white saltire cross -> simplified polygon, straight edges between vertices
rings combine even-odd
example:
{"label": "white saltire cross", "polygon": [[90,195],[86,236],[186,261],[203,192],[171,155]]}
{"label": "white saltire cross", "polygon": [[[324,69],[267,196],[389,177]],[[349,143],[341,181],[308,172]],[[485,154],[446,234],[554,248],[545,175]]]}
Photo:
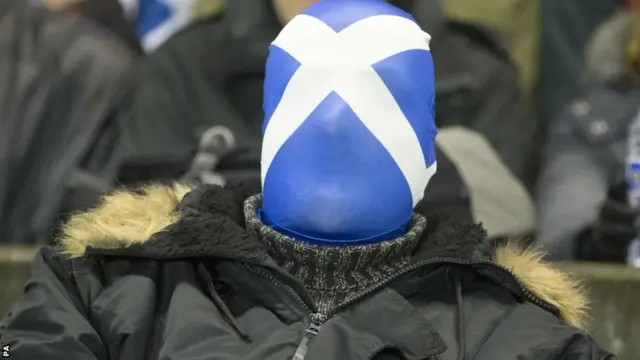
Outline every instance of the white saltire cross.
{"label": "white saltire cross", "polygon": [[340,32],[336,32],[320,20],[309,15],[298,15],[283,30],[272,44],[285,51],[301,64],[289,81],[280,101],[270,119],[264,134],[262,158],[262,179],[263,185],[268,170],[279,149],[326,97],[332,92],[337,93],[349,106],[367,128],[389,152],[409,183],[415,205],[422,195],[429,178],[435,173],[435,164],[425,169],[424,158],[418,138],[390,91],[372,66],[385,59],[408,50],[429,50],[430,36],[419,28],[413,21],[399,16],[383,15],[369,17],[351,24]]}

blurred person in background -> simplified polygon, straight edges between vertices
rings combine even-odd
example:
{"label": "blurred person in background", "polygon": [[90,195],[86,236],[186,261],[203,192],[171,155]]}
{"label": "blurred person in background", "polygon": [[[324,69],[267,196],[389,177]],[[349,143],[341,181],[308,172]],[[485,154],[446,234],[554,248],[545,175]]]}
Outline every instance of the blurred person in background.
{"label": "blurred person in background", "polygon": [[583,75],[585,71],[585,49],[595,30],[624,4],[634,0],[540,0],[541,13],[540,18],[541,35],[540,44],[540,67],[536,99],[539,115],[545,127],[552,126],[551,122],[558,118],[563,110],[572,102],[584,95],[585,87]]}
{"label": "blurred person in background", "polygon": [[[4,0],[0,24],[0,243],[35,244],[50,243],[60,220],[70,212],[87,208],[95,203],[103,192],[110,190],[117,173],[123,154],[121,138],[122,122],[126,121],[129,80],[133,71],[134,60],[128,48],[113,34],[99,26],[67,12],[54,11],[46,4],[17,0]],[[58,1],[55,5],[65,6]]]}
{"label": "blurred person in background", "polygon": [[447,18],[465,22],[484,24],[502,32],[509,51],[518,69],[518,76],[523,93],[531,99],[537,82],[539,63],[538,59],[540,35],[540,0],[486,0],[480,1],[458,0],[442,0],[443,8]]}
{"label": "blurred person in background", "polygon": [[428,36],[407,13],[378,0],[328,0],[312,5],[286,25],[270,47],[264,83],[264,135],[261,156],[261,185],[202,186],[194,190],[180,186],[152,186],[140,191],[120,191],[92,211],[74,216],[65,228],[60,252],[44,247],[34,261],[33,274],[23,297],[0,324],[0,341],[16,359],[166,359],[355,360],[446,359],[612,360],[616,357],[600,349],[584,329],[586,302],[582,290],[563,273],[541,262],[538,254],[509,245],[499,246],[487,239],[482,227],[448,218],[435,209],[428,214],[413,211],[439,162],[435,152],[435,93],[433,64]]}
{"label": "blurred person in background", "polygon": [[613,261],[620,262],[625,260],[630,241],[639,233],[635,224],[639,214],[627,205],[627,187],[625,180],[628,132],[631,123],[640,113],[640,18],[638,10],[620,10],[599,28],[588,46],[586,60],[587,68],[583,77],[590,86],[584,97],[570,104],[550,128],[546,157],[538,191],[539,242],[553,259],[563,260],[572,259]]}
{"label": "blurred person in background", "polygon": [[89,20],[118,37],[129,47],[134,54],[139,55],[142,49],[135,30],[135,26],[129,20],[119,0],[32,0],[33,3],[43,5],[50,9],[67,12],[67,13],[79,15]]}

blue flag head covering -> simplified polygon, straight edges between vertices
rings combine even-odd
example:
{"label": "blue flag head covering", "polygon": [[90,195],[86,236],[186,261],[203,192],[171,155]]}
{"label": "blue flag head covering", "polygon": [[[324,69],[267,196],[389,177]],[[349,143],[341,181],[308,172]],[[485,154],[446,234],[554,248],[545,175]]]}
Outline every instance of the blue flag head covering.
{"label": "blue flag head covering", "polygon": [[318,244],[359,244],[388,240],[403,234],[412,216],[413,208],[422,197],[426,186],[436,170],[435,147],[436,127],[434,121],[434,70],[429,46],[430,36],[422,31],[410,15],[381,0],[325,0],[312,5],[286,25],[271,45],[266,67],[262,159],[263,206],[260,215],[267,225],[296,239]]}

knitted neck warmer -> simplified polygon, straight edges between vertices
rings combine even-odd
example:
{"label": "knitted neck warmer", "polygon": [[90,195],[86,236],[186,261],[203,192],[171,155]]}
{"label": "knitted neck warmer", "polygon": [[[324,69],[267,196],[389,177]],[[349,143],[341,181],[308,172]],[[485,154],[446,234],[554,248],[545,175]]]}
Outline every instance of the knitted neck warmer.
{"label": "knitted neck warmer", "polygon": [[262,195],[255,195],[245,201],[244,210],[246,229],[252,233],[267,247],[269,253],[282,268],[300,281],[310,293],[322,313],[330,312],[332,308],[339,305],[350,296],[379,282],[403,268],[408,262],[426,226],[426,220],[422,215],[414,214],[407,234],[394,240],[356,246],[332,247],[324,247],[308,244],[283,235],[263,224],[256,214],[262,203]]}

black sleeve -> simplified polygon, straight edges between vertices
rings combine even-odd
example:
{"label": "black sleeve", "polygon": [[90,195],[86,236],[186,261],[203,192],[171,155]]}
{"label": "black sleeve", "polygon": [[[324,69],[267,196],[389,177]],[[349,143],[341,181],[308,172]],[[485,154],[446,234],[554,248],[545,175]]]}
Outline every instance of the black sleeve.
{"label": "black sleeve", "polygon": [[124,128],[130,117],[131,84],[128,78],[132,73],[131,69],[123,69],[118,80],[110,84],[104,83],[105,98],[100,101],[96,99],[87,114],[103,118],[99,120],[100,126],[95,132],[85,153],[69,175],[66,191],[61,210],[62,215],[67,215],[74,212],[83,211],[97,204],[103,194],[112,190],[123,162],[127,144],[123,138]]}
{"label": "black sleeve", "polygon": [[557,360],[617,360],[616,356],[600,348],[591,337],[583,333],[579,333],[570,338],[568,342],[565,346],[559,359]]}
{"label": "black sleeve", "polygon": [[[69,107],[65,115],[71,120],[65,133],[66,143],[76,143],[74,138],[81,135],[85,139],[82,150],[77,155],[67,149],[68,157],[72,159],[65,183],[65,191],[59,209],[56,224],[62,223],[68,214],[79,211],[83,211],[97,204],[101,196],[112,189],[124,157],[123,128],[129,117],[129,106],[132,89],[131,77],[135,72],[136,57],[116,39],[109,37],[100,37],[101,33],[96,32],[92,37],[103,44],[83,53],[79,45],[75,45],[75,53],[84,56],[73,68],[68,80],[71,85],[76,81],[81,82],[82,88],[70,91]],[[85,24],[86,32],[85,36],[90,36],[91,24]],[[75,54],[70,50],[65,57],[72,58]],[[78,37],[75,43],[80,44],[84,38]]]}
{"label": "black sleeve", "polygon": [[69,262],[62,259],[50,248],[43,248],[36,256],[32,265],[32,275],[25,287],[25,294],[0,324],[0,343],[3,347],[8,346],[11,358],[17,359],[80,360],[108,359],[107,352],[99,336],[89,320],[85,305],[81,299],[70,272]]}

